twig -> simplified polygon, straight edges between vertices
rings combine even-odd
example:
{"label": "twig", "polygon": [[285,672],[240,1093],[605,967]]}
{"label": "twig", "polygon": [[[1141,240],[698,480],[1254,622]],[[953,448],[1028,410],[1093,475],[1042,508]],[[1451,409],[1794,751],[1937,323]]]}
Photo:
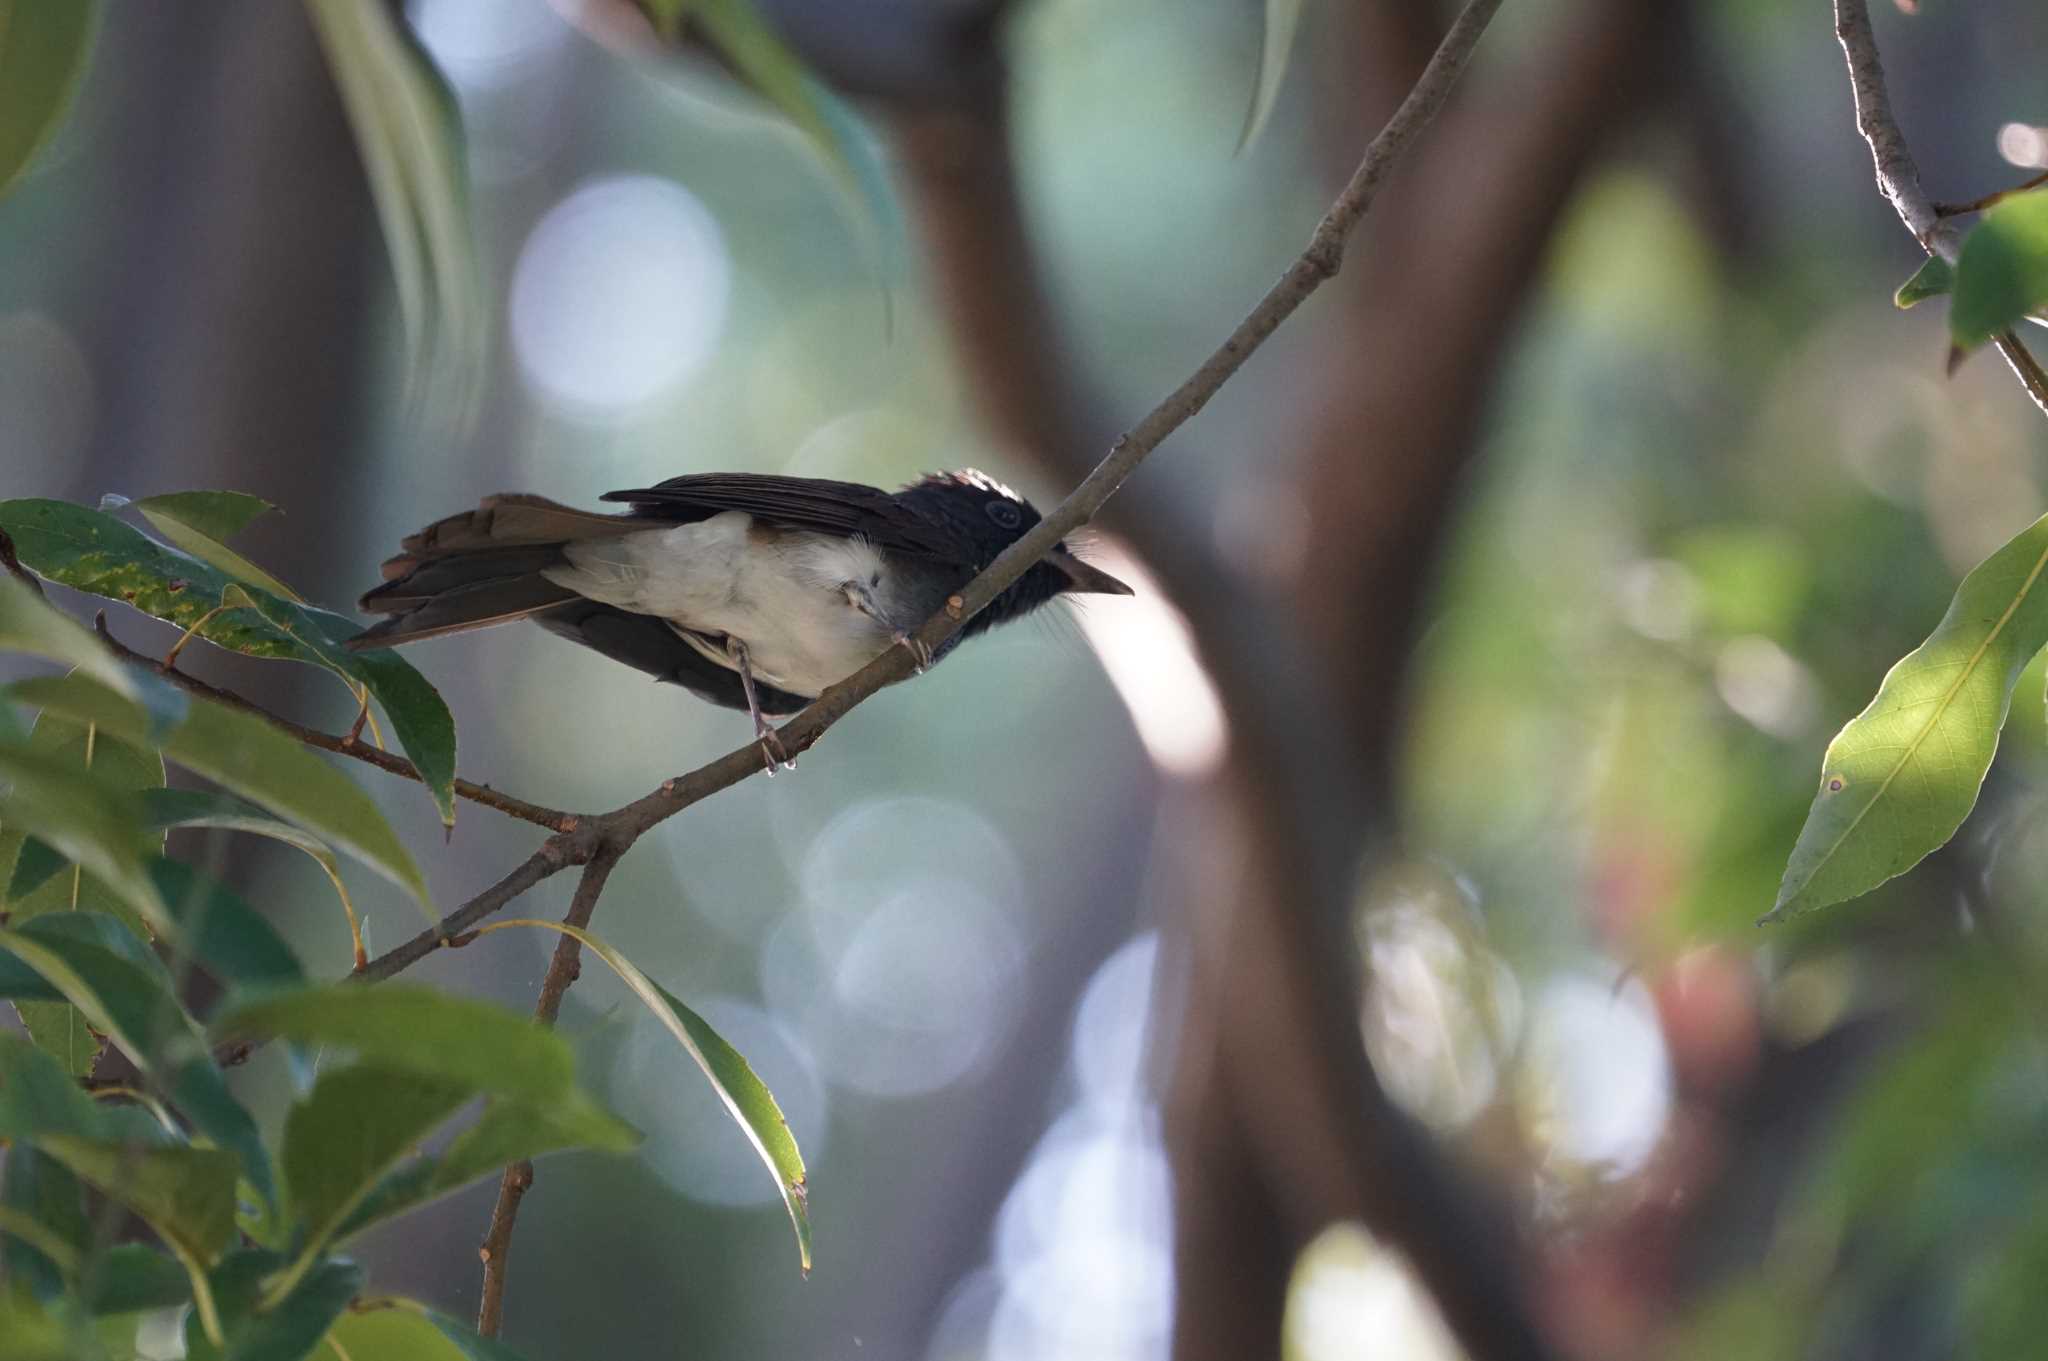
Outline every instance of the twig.
{"label": "twig", "polygon": [[1991,192],[1976,199],[1961,203],[1945,203],[1937,202],[1932,205],[1935,212],[1939,217],[1946,218],[1981,212],[2013,196],[2048,185],[2048,172],[2044,172],[2008,189]]}
{"label": "twig", "polygon": [[547,842],[503,878],[442,918],[438,923],[374,959],[351,976],[363,982],[387,980],[441,948],[462,943],[461,937],[485,918],[497,912],[526,891],[572,864],[594,863],[594,840],[580,832],[558,835]]}
{"label": "twig", "polygon": [[[1866,0],[1835,0],[1835,28],[1849,71],[1859,130],[1871,150],[1878,185],[1908,230],[1927,252],[1954,266],[1959,257],[1960,235],[1925,194],[1917,165],[1892,112]],[[1994,343],[2038,407],[2048,415],[2048,386],[2039,364],[2011,331],[1994,336]]]}
{"label": "twig", "polygon": [[[502,1175],[499,1194],[480,1252],[483,1274],[477,1330],[483,1337],[496,1337],[501,1329],[508,1253],[520,1206],[535,1177],[531,1161],[522,1159],[507,1166]],[[564,995],[580,974],[580,941],[566,934],[559,939],[541,988],[535,1012],[536,1022],[550,1027],[555,1023]],[[577,928],[587,927],[608,878],[625,846],[601,846],[586,866],[564,920]]]}
{"label": "twig", "polygon": [[[411,761],[353,740],[353,736],[333,735],[292,722],[236,694],[204,682],[168,664],[175,657],[159,660],[133,650],[111,635],[103,610],[95,617],[95,629],[109,648],[124,660],[147,669],[187,691],[261,717],[308,746],[352,758],[402,778],[425,783]],[[461,798],[558,833],[573,832],[578,824],[577,815],[525,801],[458,777],[453,790]]]}
{"label": "twig", "polygon": [[0,530],[0,566],[35,593],[40,598],[46,595],[42,583],[20,563],[15,545],[11,537],[4,530]]}

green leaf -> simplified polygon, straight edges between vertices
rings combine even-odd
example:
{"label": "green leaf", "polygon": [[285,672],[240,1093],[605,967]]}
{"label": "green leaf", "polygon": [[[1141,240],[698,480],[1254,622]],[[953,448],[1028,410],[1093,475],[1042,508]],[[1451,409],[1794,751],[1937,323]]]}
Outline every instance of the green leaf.
{"label": "green leaf", "polygon": [[[65,663],[140,705],[155,716],[153,731],[160,731],[181,718],[185,707],[184,695],[174,687],[121,663],[91,632],[51,606],[24,583],[9,574],[0,574],[0,650],[14,650]],[[0,522],[8,506],[19,503],[0,503]]]}
{"label": "green leaf", "polygon": [[[186,1361],[296,1361],[313,1355],[332,1326],[363,1287],[363,1272],[353,1262],[325,1261],[301,1278],[283,1301],[268,1301],[266,1283],[283,1265],[276,1253],[249,1248],[228,1255],[208,1277],[225,1338],[218,1347],[206,1337],[204,1322],[196,1310],[186,1321]],[[360,1356],[355,1361],[378,1361]]]}
{"label": "green leaf", "polygon": [[102,497],[101,510],[110,511],[131,506],[171,543],[237,581],[249,583],[286,600],[298,602],[301,598],[288,586],[226,545],[225,540],[274,507],[260,498],[233,491],[198,491],[164,494],[132,501],[112,493]]}
{"label": "green leaf", "polygon": [[[167,924],[167,915],[144,868],[145,849],[140,828],[140,805],[133,792],[59,757],[16,748],[0,747],[0,777],[10,782],[5,794],[0,794],[0,823],[10,831],[37,837],[91,873],[135,915],[158,924]],[[62,875],[38,892],[71,892]]]}
{"label": "green leaf", "polygon": [[1269,119],[1285,74],[1302,10],[1302,0],[1265,0],[1257,79],[1236,150],[1241,153],[1257,139]]}
{"label": "green leaf", "polygon": [[1955,271],[1950,327],[1956,344],[1965,349],[1977,347],[2048,302],[2048,190],[2037,190],[2007,198],[1984,213],[1977,227],[1965,237]]}
{"label": "green leaf", "polygon": [[477,1088],[466,1082],[366,1062],[324,1072],[306,1099],[294,1105],[287,1119],[282,1154],[289,1206],[307,1234],[305,1252],[322,1251],[357,1205],[434,1131],[472,1098]]}
{"label": "green leaf", "polygon": [[476,1122],[453,1139],[438,1157],[426,1157],[390,1173],[358,1204],[338,1233],[344,1239],[400,1214],[407,1213],[520,1160],[574,1148],[589,1148],[607,1152],[627,1152],[640,1142],[639,1133],[592,1103],[580,1090],[542,1105],[497,1097],[489,1102]]}
{"label": "green leaf", "polygon": [[426,372],[459,428],[473,420],[488,355],[488,307],[471,224],[464,134],[457,98],[430,58],[389,8],[346,0],[307,0],[308,9],[357,140],[391,260],[412,364],[407,373]]}
{"label": "green leaf", "polygon": [[191,1283],[183,1267],[160,1253],[140,1244],[118,1244],[108,1249],[99,1260],[94,1273],[96,1288],[89,1305],[94,1314],[115,1315],[175,1307],[191,1298]]}
{"label": "green leaf", "polygon": [[228,887],[182,862],[158,859],[148,865],[148,872],[178,928],[178,934],[186,949],[224,983],[265,987],[293,985],[304,981],[304,970],[297,957],[274,927]]}
{"label": "green leaf", "polygon": [[[9,1280],[27,1285],[38,1298],[47,1300],[63,1292],[66,1277],[75,1274],[75,1264],[84,1258],[91,1243],[91,1227],[87,1218],[78,1181],[69,1171],[40,1152],[21,1135],[13,1136],[17,1141],[6,1157],[3,1201],[10,1220],[0,1226],[10,1237],[0,1248],[0,1262]],[[58,1071],[53,1080],[77,1091]]]}
{"label": "green leaf", "polygon": [[2048,517],[2042,518],[1991,555],[1965,578],[1941,623],[1922,645],[1891,668],[1872,703],[1837,734],[1824,756],[1820,785],[1766,921],[1772,921],[1854,897],[1903,872],[1949,839],[1969,813],[1991,761],[2017,678],[2031,656],[2048,644],[2048,588],[2041,579],[2048,562]]}
{"label": "green leaf", "polygon": [[697,1064],[776,1181],[796,1234],[802,1270],[807,1274],[811,1266],[806,1172],[797,1144],[774,1097],[744,1058],[696,1013],[648,977],[615,948],[588,931],[568,924],[516,918],[487,929],[526,926],[555,931],[576,939],[607,963],[656,1017]]}
{"label": "green leaf", "polygon": [[93,0],[0,0],[0,196],[11,190],[62,121],[79,84],[92,47],[99,7]]}
{"label": "green leaf", "polygon": [[172,1248],[201,1261],[212,1261],[234,1238],[236,1158],[224,1150],[187,1147],[150,1147],[85,1139],[70,1135],[43,1134],[36,1145],[84,1180],[136,1211]]}
{"label": "green leaf", "polygon": [[0,1291],[0,1356],[10,1361],[78,1361],[70,1339],[62,1325],[51,1318],[33,1297],[10,1291]]}
{"label": "green leaf", "polygon": [[[143,796],[143,814],[146,824],[154,829],[207,828],[256,834],[291,845],[307,854],[323,870],[341,903],[353,935],[358,933],[356,912],[332,850],[323,841],[292,824],[274,818],[255,805],[234,795],[214,791],[167,790],[146,791]],[[253,977],[236,980],[254,982]]]}
{"label": "green leaf", "polygon": [[[0,1139],[16,1142],[31,1141],[46,1133],[68,1134],[86,1138],[109,1138],[128,1131],[147,1136],[150,1127],[130,1123],[129,1118],[96,1104],[50,1055],[42,1052],[17,1035],[0,1030]],[[10,1161],[7,1183],[12,1186],[14,1171]]]}
{"label": "green leaf", "polygon": [[[14,538],[22,563],[48,579],[85,592],[121,601],[229,650],[260,658],[298,661],[332,670],[354,689],[365,686],[386,710],[401,746],[419,769],[445,824],[453,825],[455,722],[438,693],[410,663],[390,652],[351,654],[339,643],[361,630],[348,617],[283,598],[156,541],[113,516],[61,501],[27,499],[0,502],[0,527]],[[0,643],[73,662],[116,690],[156,709],[185,702],[181,690],[120,664],[90,634],[10,579],[0,589]],[[34,643],[10,636],[7,586],[41,612],[24,616],[35,634]],[[228,512],[216,511],[207,522],[223,523]],[[227,493],[181,493],[180,497],[222,496]]]}
{"label": "green leaf", "polygon": [[[95,802],[95,812],[109,820],[99,834],[115,838],[107,851],[121,859],[125,873],[113,881],[87,871],[78,858],[61,852],[0,809],[0,867],[15,866],[5,906],[17,926],[54,911],[108,912],[143,933],[145,914],[154,913],[157,928],[167,924],[153,886],[140,897],[147,876],[141,862],[162,847],[162,838],[127,820],[134,815],[126,791],[143,791],[164,784],[163,762],[159,756],[55,714],[39,715],[25,749],[76,771],[89,784],[78,793]],[[22,1022],[39,1045],[60,1059],[75,1076],[85,1076],[103,1045],[74,1007],[65,1001],[16,1003]],[[30,811],[29,819],[61,813],[59,805],[45,805]],[[47,855],[58,858],[57,872],[45,874]],[[139,859],[128,866],[127,848],[132,845]]]}
{"label": "green leaf", "polygon": [[365,1062],[467,1084],[479,1091],[500,1093],[536,1102],[558,1099],[573,1091],[573,1057],[561,1038],[508,1009],[416,985],[388,983],[369,988],[341,982],[231,1000],[213,1020],[216,1040],[275,1037],[309,1046],[330,1045],[355,1052]]}
{"label": "green leaf", "polygon": [[[291,820],[378,871],[424,903],[428,898],[420,871],[372,801],[359,788],[268,721],[196,695],[187,718],[161,742],[168,758]],[[18,682],[6,692],[135,742],[142,740],[147,725],[138,709],[94,683],[75,675]]]}
{"label": "green leaf", "polygon": [[1912,276],[1896,290],[1894,302],[1899,309],[1907,309],[1929,298],[1949,293],[1953,288],[1954,270],[1941,256],[1930,256]]}
{"label": "green leaf", "polygon": [[523,1361],[519,1354],[495,1340],[479,1337],[471,1328],[410,1300],[389,1299],[375,1302],[381,1306],[352,1312],[335,1324],[330,1334],[352,1358],[374,1357],[381,1361]]}

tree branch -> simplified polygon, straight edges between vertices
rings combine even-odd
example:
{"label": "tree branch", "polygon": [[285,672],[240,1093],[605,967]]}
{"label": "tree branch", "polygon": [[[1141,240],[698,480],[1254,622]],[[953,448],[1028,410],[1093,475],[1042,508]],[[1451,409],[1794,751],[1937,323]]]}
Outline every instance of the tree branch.
{"label": "tree branch", "polygon": [[[535,1179],[531,1160],[522,1159],[504,1168],[498,1197],[480,1252],[483,1274],[477,1330],[484,1337],[497,1337],[502,1324],[507,1259],[520,1205]],[[558,940],[541,988],[535,1012],[536,1023],[550,1027],[555,1023],[564,995],[580,974],[581,943],[566,933]],[[587,927],[610,874],[625,846],[601,845],[586,866],[564,920],[573,927]]]}
{"label": "tree branch", "polygon": [[[212,685],[123,644],[110,633],[103,610],[96,615],[95,628],[106,645],[123,660],[146,669],[189,692],[261,717],[308,746],[358,760],[391,774],[423,784],[422,776],[410,761],[357,741],[353,736],[336,736],[292,722],[234,693]],[[572,814],[525,801],[458,777],[453,784],[457,796],[558,833],[574,831],[579,820]]]}
{"label": "tree branch", "polygon": [[[1927,252],[1953,265],[1958,261],[1961,236],[1922,189],[1919,170],[1889,104],[1887,87],[1866,0],[1835,0],[1835,28],[1849,70],[1858,129],[1871,150],[1878,187],[1894,208],[1903,224]],[[2004,331],[1993,341],[2039,409],[2048,415],[2048,380],[2039,364],[2012,331]]]}

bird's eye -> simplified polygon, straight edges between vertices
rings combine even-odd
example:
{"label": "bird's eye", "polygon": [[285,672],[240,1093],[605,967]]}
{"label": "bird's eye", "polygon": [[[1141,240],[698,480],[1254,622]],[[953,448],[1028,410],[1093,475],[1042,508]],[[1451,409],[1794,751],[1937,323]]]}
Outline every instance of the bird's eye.
{"label": "bird's eye", "polygon": [[1006,500],[994,500],[986,503],[985,509],[990,519],[999,526],[1006,529],[1016,529],[1021,523],[1021,512],[1016,505]]}

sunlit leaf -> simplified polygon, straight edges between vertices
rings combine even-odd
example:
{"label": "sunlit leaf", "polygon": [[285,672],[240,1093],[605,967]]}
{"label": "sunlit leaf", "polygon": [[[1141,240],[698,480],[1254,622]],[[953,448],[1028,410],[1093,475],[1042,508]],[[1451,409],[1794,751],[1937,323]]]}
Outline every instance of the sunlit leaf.
{"label": "sunlit leaf", "polygon": [[466,1084],[480,1091],[510,1095],[539,1103],[573,1092],[573,1058],[565,1041],[523,1016],[494,1005],[414,985],[389,983],[372,988],[335,983],[231,1000],[212,1021],[216,1040],[277,1037],[310,1046],[327,1045],[355,1052],[366,1062]]}
{"label": "sunlit leaf", "polygon": [[638,1132],[595,1105],[578,1090],[541,1105],[494,1097],[473,1125],[456,1136],[438,1156],[425,1157],[386,1176],[356,1208],[339,1232],[344,1239],[387,1219],[415,1209],[517,1161],[575,1147],[608,1152],[627,1152],[641,1141]]}
{"label": "sunlit leaf", "polygon": [[[164,756],[289,820],[360,860],[425,903],[428,897],[420,871],[373,801],[356,785],[268,721],[204,697],[193,696],[187,719],[161,741]],[[26,680],[7,688],[17,698],[98,726],[129,741],[143,741],[147,725],[138,709],[102,687],[76,675]]]}
{"label": "sunlit leaf", "polygon": [[1994,753],[2015,682],[2028,660],[2048,642],[2048,519],[2044,517],[1999,549],[1966,576],[1943,620],[1923,644],[1892,667],[1870,705],[1837,734],[1823,758],[1820,785],[1783,877],[1768,922],[1856,896],[1903,872],[1951,838],[1974,804]]}
{"label": "sunlit leaf", "polygon": [[71,1340],[63,1326],[51,1317],[33,1297],[18,1292],[0,1291],[0,1355],[11,1361],[77,1361]]}
{"label": "sunlit leaf", "polygon": [[1302,11],[1302,0],[1265,0],[1257,80],[1237,146],[1240,153],[1257,139],[1269,118],[1283,81]]}
{"label": "sunlit leaf", "polygon": [[496,924],[488,930],[519,926],[548,930],[571,936],[604,961],[663,1024],[710,1081],[713,1088],[775,1180],[797,1236],[802,1270],[808,1274],[811,1264],[806,1172],[797,1144],[774,1097],[744,1058],[696,1013],[648,977],[616,949],[588,931],[568,924],[528,919],[516,919]]}
{"label": "sunlit leaf", "polygon": [[11,190],[62,121],[79,84],[92,47],[99,9],[95,0],[0,0],[0,196]]}
{"label": "sunlit leaf", "polygon": [[351,1357],[375,1357],[382,1361],[522,1361],[521,1355],[495,1340],[482,1338],[466,1325],[435,1312],[414,1301],[389,1299],[375,1302],[381,1306],[353,1311],[335,1323],[331,1335]]}
{"label": "sunlit leaf", "polygon": [[[224,648],[256,657],[299,661],[332,670],[354,689],[365,686],[384,708],[397,738],[420,771],[445,824],[453,824],[455,725],[444,701],[412,665],[389,651],[356,654],[338,645],[360,628],[345,616],[290,600],[235,578],[199,558],[162,544],[111,515],[59,500],[26,499],[0,502],[0,528],[13,536],[21,561],[33,571],[65,586],[125,603]],[[184,704],[183,692],[120,663],[86,631],[9,578],[0,584],[0,643],[71,662],[128,696],[159,710],[166,703]],[[229,515],[218,508],[206,521],[225,524]],[[174,711],[159,718],[160,729],[178,716]],[[183,497],[224,496],[228,493],[184,493]]]}
{"label": "sunlit leaf", "polygon": [[1895,305],[1903,310],[1929,298],[1949,293],[1953,287],[1954,271],[1945,259],[1939,256],[1930,256],[1912,276],[1895,291]]}
{"label": "sunlit leaf", "polygon": [[487,357],[488,314],[471,224],[463,130],[457,99],[434,64],[390,7],[347,0],[306,0],[356,138],[391,259],[414,372],[425,372],[445,385],[439,393],[458,427],[473,419]]}
{"label": "sunlit leaf", "polygon": [[273,508],[270,503],[252,495],[230,491],[197,491],[164,494],[133,500],[112,494],[102,497],[101,509],[109,511],[131,506],[171,543],[237,581],[249,583],[287,600],[297,601],[301,598],[285,584],[226,545],[225,540]]}
{"label": "sunlit leaf", "polygon": [[1985,212],[1976,228],[1965,237],[1955,271],[1950,327],[1956,344],[1965,349],[1977,347],[2048,302],[2048,189],[2011,196]]}

